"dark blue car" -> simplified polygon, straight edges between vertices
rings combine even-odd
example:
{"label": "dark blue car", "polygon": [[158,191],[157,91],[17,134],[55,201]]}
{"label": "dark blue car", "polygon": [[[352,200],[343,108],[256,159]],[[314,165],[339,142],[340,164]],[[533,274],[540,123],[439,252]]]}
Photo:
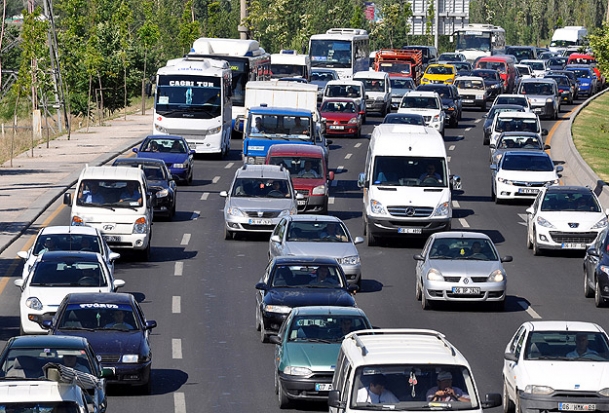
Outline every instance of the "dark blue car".
{"label": "dark blue car", "polygon": [[599,233],[594,242],[587,250],[583,261],[584,283],[584,295],[588,298],[594,297],[596,307],[605,307],[609,298],[609,229],[607,227]]}
{"label": "dark blue car", "polygon": [[119,383],[125,385],[137,386],[142,393],[150,394],[152,385],[151,376],[152,352],[149,340],[150,331],[157,326],[156,321],[146,320],[140,306],[130,293],[70,293],[62,301],[54,318],[43,323],[52,335],[77,336],[86,338],[101,361],[102,367],[112,369],[113,374],[107,377],[108,383]]}
{"label": "dark blue car", "polygon": [[133,148],[133,152],[136,152],[138,158],[160,159],[164,161],[176,181],[188,184],[192,183],[193,178],[194,156],[195,150],[189,148],[187,141],[182,136],[160,135],[150,135],[144,139],[139,148]]}
{"label": "dark blue car", "polygon": [[574,72],[578,80],[579,84],[579,94],[584,95],[591,96],[597,93],[598,89],[598,83],[596,75],[591,67],[582,65],[566,65],[565,70]]}

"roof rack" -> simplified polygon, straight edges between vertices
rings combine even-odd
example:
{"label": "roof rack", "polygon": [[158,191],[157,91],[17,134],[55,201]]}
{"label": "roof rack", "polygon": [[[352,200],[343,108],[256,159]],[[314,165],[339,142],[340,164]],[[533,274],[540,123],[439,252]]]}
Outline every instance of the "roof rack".
{"label": "roof rack", "polygon": [[362,356],[367,355],[368,351],[360,337],[374,335],[411,335],[428,336],[435,337],[444,344],[444,346],[451,351],[452,356],[456,355],[455,347],[446,339],[444,333],[429,329],[414,329],[405,328],[401,329],[378,329],[362,330],[351,333],[346,336],[345,339],[351,338],[356,342],[356,346],[362,348]]}

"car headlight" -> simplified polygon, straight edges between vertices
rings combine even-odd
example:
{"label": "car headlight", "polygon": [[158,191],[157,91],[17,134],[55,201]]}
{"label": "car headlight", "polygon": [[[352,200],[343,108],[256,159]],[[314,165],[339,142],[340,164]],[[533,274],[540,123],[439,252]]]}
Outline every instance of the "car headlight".
{"label": "car headlight", "polygon": [[548,386],[531,385],[527,385],[524,391],[525,393],[546,395],[554,392],[554,389]]}
{"label": "car headlight", "polygon": [[359,118],[357,117],[353,117],[355,118],[351,118],[348,122],[348,124],[358,124],[359,122]]}
{"label": "car headlight", "polygon": [[608,225],[608,221],[607,217],[603,217],[600,221],[598,221],[595,225],[590,228],[592,229],[598,229],[606,227]]}
{"label": "car headlight", "polygon": [[558,178],[550,181],[546,181],[548,182],[545,184],[552,185],[556,185],[560,183],[560,181]]}
{"label": "car headlight", "polygon": [[503,272],[499,269],[497,269],[490,274],[487,280],[489,282],[502,282],[504,279],[505,278]]}
{"label": "car headlight", "polygon": [[148,223],[146,217],[140,217],[135,221],[132,232],[134,234],[146,234],[148,231]]}
{"label": "car headlight", "polygon": [[361,263],[359,255],[352,255],[354,256],[349,256],[341,258],[336,259],[340,265],[357,265]]}
{"label": "car headlight", "polygon": [[555,101],[551,98],[547,98],[546,101],[546,103],[552,103]]}
{"label": "car headlight", "polygon": [[326,192],[326,187],[325,185],[321,185],[316,187],[312,189],[312,195],[324,195]]}
{"label": "car headlight", "polygon": [[244,217],[245,215],[239,208],[233,207],[228,207],[226,210],[226,214],[230,216],[240,217]]}
{"label": "car headlight", "polygon": [[452,84],[454,81],[454,79],[452,78],[448,79],[444,82],[447,84]]}
{"label": "car headlight", "polygon": [[433,216],[436,217],[448,216],[450,211],[449,204],[448,202],[443,202],[437,206],[434,212]]}
{"label": "car headlight", "polygon": [[505,178],[497,177],[498,182],[503,183],[508,185],[512,185],[514,181],[506,179]]}
{"label": "car headlight", "polygon": [[370,202],[370,208],[372,213],[375,214],[385,214],[385,211],[383,205],[379,202],[377,200],[371,199]]}
{"label": "car headlight", "polygon": [[292,308],[288,306],[276,305],[264,305],[266,306],[264,308],[265,312],[283,314],[289,314],[292,309]]}
{"label": "car headlight", "polygon": [[605,397],[609,397],[609,388],[604,388],[600,390],[599,393],[600,394]]}
{"label": "car headlight", "polygon": [[158,198],[163,198],[169,196],[169,190],[166,188],[161,190],[157,192],[156,191],[155,197]]}
{"label": "car headlight", "polygon": [[443,108],[443,110],[451,111],[455,111],[457,109],[454,106],[450,105],[444,105]]}
{"label": "car headlight", "polygon": [[306,367],[296,366],[286,366],[283,371],[283,373],[287,375],[300,376],[308,376],[312,374],[313,373],[311,369]]}
{"label": "car headlight", "polygon": [[440,271],[436,269],[433,268],[429,270],[426,275],[426,279],[430,281],[444,281],[444,279]]}
{"label": "car headlight", "polygon": [[600,264],[599,268],[602,272],[609,276],[609,266],[601,265]]}
{"label": "car headlight", "polygon": [[292,214],[292,211],[289,209],[284,209],[286,210],[282,210],[279,214],[279,217],[288,216]]}
{"label": "car headlight", "polygon": [[186,168],[186,164],[182,163],[174,163],[172,167],[174,169],[184,169]]}
{"label": "car headlight", "polygon": [[501,87],[501,84],[497,83],[498,84],[492,84],[491,87],[493,89],[497,89]]}
{"label": "car headlight", "polygon": [[220,133],[221,129],[221,126],[218,126],[207,130],[204,134],[208,135]]}
{"label": "car headlight", "polygon": [[36,297],[30,297],[26,299],[25,303],[26,307],[30,308],[37,311],[41,311],[43,308],[43,306],[40,300]]}
{"label": "car headlight", "polygon": [[493,156],[494,160],[494,163],[497,164],[499,163],[502,157],[502,153],[498,153]]}
{"label": "car headlight", "polygon": [[440,114],[436,114],[438,115],[433,116],[432,122],[439,122],[440,120],[441,115]]}
{"label": "car headlight", "polygon": [[375,101],[379,102],[377,101],[384,101],[384,97],[382,96],[378,96],[380,97],[376,97],[375,100]]}
{"label": "car headlight", "polygon": [[137,363],[139,360],[139,355],[135,354],[126,354],[121,357],[121,362],[124,363]]}
{"label": "car headlight", "polygon": [[536,219],[537,224],[544,227],[551,228],[555,228],[555,226],[549,222],[549,221],[544,218],[540,216],[539,215]]}
{"label": "car headlight", "polygon": [[429,82],[430,80],[428,78],[424,77],[423,76],[422,82]]}

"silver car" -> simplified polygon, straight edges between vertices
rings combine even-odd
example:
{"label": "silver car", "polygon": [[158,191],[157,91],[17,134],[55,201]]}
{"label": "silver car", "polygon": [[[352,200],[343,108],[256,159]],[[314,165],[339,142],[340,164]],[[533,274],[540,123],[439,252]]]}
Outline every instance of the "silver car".
{"label": "silver car", "polygon": [[427,241],[421,254],[415,255],[416,265],[416,298],[421,301],[423,309],[430,309],[433,303],[439,301],[462,302],[487,302],[492,303],[496,310],[503,311],[506,294],[506,273],[502,263],[513,261],[511,256],[500,257],[491,239],[483,233],[450,231],[432,234]]}
{"label": "silver car", "polygon": [[315,215],[303,214],[283,217],[275,228],[269,241],[269,259],[280,256],[311,256],[335,258],[341,266],[349,283],[356,283],[361,286],[361,264],[359,254],[355,244],[363,243],[364,239],[360,237],[352,238],[345,224],[337,217],[325,215]]}

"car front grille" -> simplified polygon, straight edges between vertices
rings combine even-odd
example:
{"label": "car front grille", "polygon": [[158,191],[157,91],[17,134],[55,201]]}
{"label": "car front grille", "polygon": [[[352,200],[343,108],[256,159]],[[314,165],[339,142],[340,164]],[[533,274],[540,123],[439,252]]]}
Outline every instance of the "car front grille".
{"label": "car front grille", "polygon": [[550,235],[554,242],[559,243],[582,243],[589,244],[593,242],[596,238],[597,234],[596,232],[568,232],[550,231]]}
{"label": "car front grille", "polygon": [[430,116],[423,116],[424,120],[427,126],[427,123],[428,125],[431,120],[433,118]]}
{"label": "car front grille", "polygon": [[[248,217],[257,218],[274,218],[279,216],[280,211],[245,211]],[[259,212],[262,212],[262,215],[259,214]]]}
{"label": "car front grille", "polygon": [[98,354],[101,358],[101,362],[104,363],[117,363],[120,361],[121,357],[121,355],[119,354]]}
{"label": "car front grille", "polygon": [[301,194],[306,197],[310,196],[309,195],[309,191],[308,189],[302,190],[303,189],[300,189],[296,190],[297,195],[298,194]]}
{"label": "car front grille", "polygon": [[[444,276],[444,281],[453,283],[457,283],[460,282],[462,277],[458,276]],[[471,281],[475,283],[478,283],[487,282],[488,278],[489,277],[482,276],[480,277],[470,277]]]}
{"label": "car front grille", "polygon": [[468,99],[473,100],[477,97],[474,95],[470,95],[464,94],[466,95],[462,95],[462,99]]}
{"label": "car front grille", "polygon": [[387,209],[390,215],[400,217],[426,217],[430,216],[433,212],[433,208],[427,207],[420,207],[398,206],[389,206]]}
{"label": "car front grille", "polygon": [[241,224],[244,229],[250,231],[265,231],[272,232],[275,227],[275,225],[256,225],[244,224],[245,223]]}
{"label": "car front grille", "polygon": [[524,187],[542,187],[547,183],[545,182],[535,182],[517,181],[513,181],[512,184],[513,186]]}

